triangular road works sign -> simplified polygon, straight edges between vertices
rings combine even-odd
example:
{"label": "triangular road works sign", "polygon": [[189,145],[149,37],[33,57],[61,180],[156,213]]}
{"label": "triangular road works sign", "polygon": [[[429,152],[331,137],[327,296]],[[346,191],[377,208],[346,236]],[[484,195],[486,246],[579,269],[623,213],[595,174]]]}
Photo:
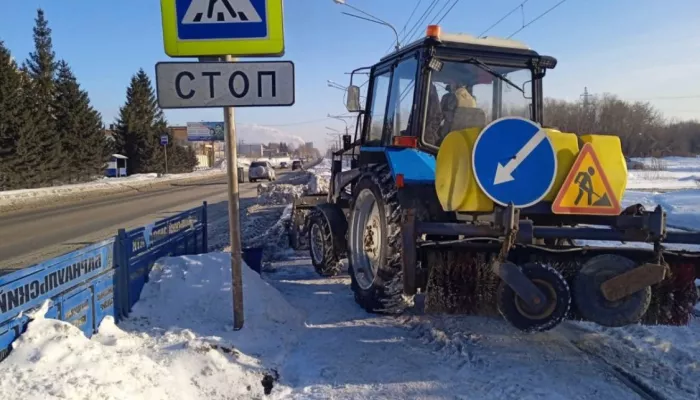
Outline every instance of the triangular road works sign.
{"label": "triangular road works sign", "polygon": [[619,215],[621,211],[620,203],[611,187],[606,175],[591,144],[586,142],[581,150],[552,205],[552,213],[557,214],[606,215]]}

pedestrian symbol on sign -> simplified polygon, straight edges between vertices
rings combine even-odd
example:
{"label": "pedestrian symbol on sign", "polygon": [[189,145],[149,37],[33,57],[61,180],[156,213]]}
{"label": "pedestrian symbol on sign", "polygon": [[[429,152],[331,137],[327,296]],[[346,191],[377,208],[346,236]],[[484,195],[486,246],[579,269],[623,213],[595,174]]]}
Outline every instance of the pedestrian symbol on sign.
{"label": "pedestrian symbol on sign", "polygon": [[249,0],[192,0],[182,21],[182,24],[221,23],[260,22],[262,19]]}

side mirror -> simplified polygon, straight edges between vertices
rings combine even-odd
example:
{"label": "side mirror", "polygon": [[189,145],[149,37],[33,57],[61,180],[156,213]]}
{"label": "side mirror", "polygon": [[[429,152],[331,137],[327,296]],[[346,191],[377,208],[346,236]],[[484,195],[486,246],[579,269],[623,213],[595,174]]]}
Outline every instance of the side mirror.
{"label": "side mirror", "polygon": [[350,112],[357,112],[361,111],[360,98],[360,89],[358,86],[352,85],[347,88],[346,99],[346,109]]}
{"label": "side mirror", "polygon": [[521,88],[523,91],[523,97],[527,99],[532,99],[532,89],[531,80],[530,80],[523,83]]}

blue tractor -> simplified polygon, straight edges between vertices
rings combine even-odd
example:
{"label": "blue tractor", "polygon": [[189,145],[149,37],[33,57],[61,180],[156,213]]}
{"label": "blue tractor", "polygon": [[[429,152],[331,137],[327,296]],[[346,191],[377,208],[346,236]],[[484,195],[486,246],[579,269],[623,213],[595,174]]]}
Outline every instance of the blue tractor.
{"label": "blue tractor", "polygon": [[[354,139],[345,135],[342,149],[333,154],[329,193],[304,197],[295,202],[292,233],[295,247],[308,240],[312,263],[320,276],[338,275],[346,257],[355,301],[369,312],[397,314],[413,306],[416,294],[424,294],[427,311],[501,316],[522,331],[546,331],[566,319],[588,320],[608,327],[639,323],[674,325],[687,324],[698,295],[693,282],[697,274],[697,254],[665,249],[664,243],[700,243],[700,234],[667,231],[663,209],[645,210],[640,204],[621,209],[619,202],[626,188],[627,171],[618,136],[577,135],[543,127],[543,78],[558,62],[552,57],[540,55],[519,41],[442,33],[438,26],[429,26],[425,37],[382,58],[377,64],[353,71],[346,97],[348,111],[358,113]],[[356,85],[357,75],[368,75],[365,106],[360,105],[361,85]],[[648,243],[646,248],[619,247],[620,241]],[[608,241],[612,246],[581,244],[586,240]],[[479,152],[489,140],[492,152]],[[525,159],[540,151],[536,163]],[[490,157],[497,153],[509,154],[504,158]],[[527,164],[531,175],[523,176]]]}

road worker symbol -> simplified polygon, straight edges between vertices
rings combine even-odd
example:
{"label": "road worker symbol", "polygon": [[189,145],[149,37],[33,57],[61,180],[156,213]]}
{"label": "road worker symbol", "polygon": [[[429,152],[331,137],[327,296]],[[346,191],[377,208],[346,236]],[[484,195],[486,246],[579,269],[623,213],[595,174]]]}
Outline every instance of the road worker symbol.
{"label": "road worker symbol", "polygon": [[584,171],[578,172],[574,181],[574,183],[578,185],[579,191],[574,203],[578,207],[582,199],[587,198],[586,206],[611,206],[611,203],[607,193],[599,194],[594,191],[592,178],[596,172],[594,166],[590,166]]}
{"label": "road worker symbol", "polygon": [[612,215],[618,215],[621,209],[619,202],[611,188],[609,182],[593,148],[590,144],[585,144],[581,150],[552,205],[552,211],[556,214]]}

